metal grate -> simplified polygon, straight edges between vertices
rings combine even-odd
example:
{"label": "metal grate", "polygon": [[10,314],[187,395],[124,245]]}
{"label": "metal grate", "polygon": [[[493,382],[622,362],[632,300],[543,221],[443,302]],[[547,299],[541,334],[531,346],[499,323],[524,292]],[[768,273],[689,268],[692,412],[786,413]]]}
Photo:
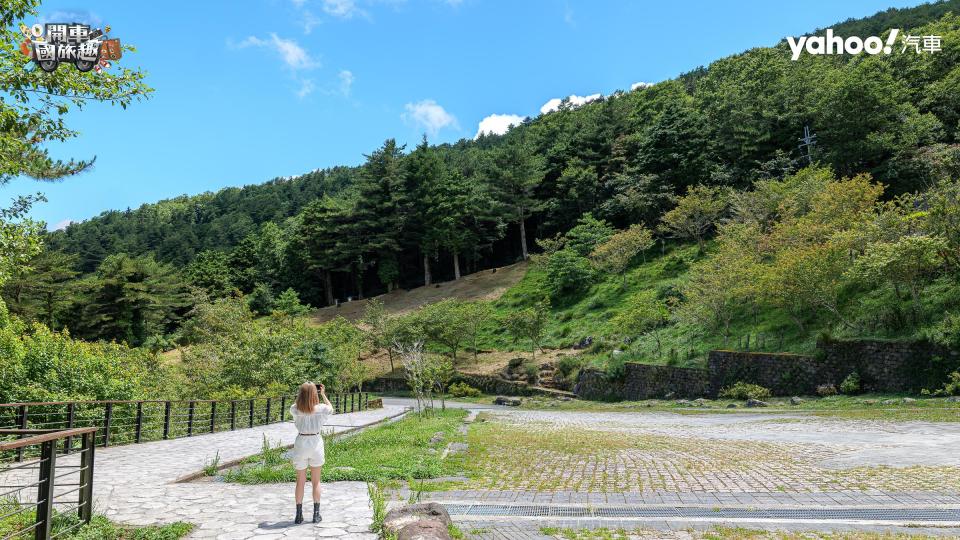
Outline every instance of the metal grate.
{"label": "metal grate", "polygon": [[880,521],[917,523],[922,522],[945,522],[960,523],[960,508],[755,508],[720,507],[716,508],[657,506],[575,506],[492,504],[450,504],[445,507],[451,515],[466,516],[553,518],[619,518],[623,519],[662,518],[682,518],[811,520],[866,521]]}

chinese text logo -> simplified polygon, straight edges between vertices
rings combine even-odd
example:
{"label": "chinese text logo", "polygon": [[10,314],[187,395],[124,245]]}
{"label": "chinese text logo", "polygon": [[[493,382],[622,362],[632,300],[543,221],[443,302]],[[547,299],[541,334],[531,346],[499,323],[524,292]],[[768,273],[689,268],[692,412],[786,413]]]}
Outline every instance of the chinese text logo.
{"label": "chinese text logo", "polygon": [[29,28],[25,25],[19,26],[25,37],[20,47],[22,53],[30,58],[44,71],[53,72],[64,62],[72,63],[81,73],[95,69],[98,73],[111,66],[109,60],[117,60],[123,55],[119,39],[108,39],[109,28],[92,30],[89,25],[77,23],[48,23],[44,25],[36,24]]}
{"label": "chinese text logo", "polygon": [[[864,39],[857,36],[852,36],[844,38],[833,34],[833,29],[827,29],[824,36],[803,36],[799,38],[787,37],[787,41],[792,53],[791,59],[796,61],[804,51],[812,55],[827,55],[844,54],[857,55],[863,53],[871,55],[884,54],[888,55],[893,53],[897,38],[900,33],[900,29],[891,29],[888,36],[884,39],[878,36],[871,36]],[[902,39],[902,47],[899,52],[904,53],[909,50],[918,54],[922,52],[931,53],[942,51],[942,41],[941,36],[920,36],[904,35]]]}

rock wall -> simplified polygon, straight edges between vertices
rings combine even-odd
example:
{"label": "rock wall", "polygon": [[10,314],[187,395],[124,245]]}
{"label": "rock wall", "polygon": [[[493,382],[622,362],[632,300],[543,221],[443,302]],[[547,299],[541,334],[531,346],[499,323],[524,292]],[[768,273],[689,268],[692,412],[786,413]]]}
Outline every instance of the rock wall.
{"label": "rock wall", "polygon": [[633,363],[625,363],[623,398],[632,401],[667,397],[688,398],[693,398],[705,395],[709,392],[709,380],[706,370],[658,365],[652,365]]}
{"label": "rock wall", "polygon": [[576,384],[574,386],[573,391],[580,399],[599,400],[615,400],[624,399],[624,381],[615,379],[611,377],[604,371],[592,368],[582,368],[579,373]]}
{"label": "rock wall", "polygon": [[615,379],[596,369],[581,369],[574,391],[580,398],[608,400],[637,400],[670,397],[716,396],[721,389],[741,381],[768,387],[774,395],[813,395],[820,384],[838,385],[855,370],[860,375],[862,392],[918,392],[923,389],[935,389],[941,386],[950,372],[960,369],[960,352],[925,342],[889,342],[869,340],[819,342],[814,356],[779,353],[745,352],[720,350],[709,352],[707,370],[631,363],[626,363],[623,376]]}

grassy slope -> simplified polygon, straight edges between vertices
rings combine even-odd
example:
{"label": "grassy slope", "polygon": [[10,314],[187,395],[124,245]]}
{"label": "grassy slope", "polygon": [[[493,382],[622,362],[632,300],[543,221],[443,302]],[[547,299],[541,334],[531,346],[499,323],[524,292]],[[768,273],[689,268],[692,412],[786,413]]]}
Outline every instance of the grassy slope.
{"label": "grassy slope", "polygon": [[[698,258],[695,245],[667,245],[662,252],[648,255],[647,260],[628,270],[627,285],[624,289],[618,276],[600,277],[581,292],[552,302],[552,315],[546,330],[545,346],[555,348],[568,347],[587,336],[593,336],[595,343],[585,356],[598,365],[616,364],[628,361],[686,366],[702,365],[709,350],[723,348],[737,348],[737,336],[751,335],[753,350],[757,334],[765,334],[764,350],[809,353],[813,351],[817,335],[824,327],[813,326],[802,336],[788,319],[771,312],[759,312],[754,316],[735,321],[731,327],[732,339],[725,342],[721,335],[705,335],[697,329],[675,322],[660,330],[661,352],[657,353],[656,341],[652,333],[636,336],[630,344],[623,343],[611,321],[623,308],[627,299],[640,291],[651,290],[663,295],[688,280],[689,264]],[[496,315],[502,316],[529,303],[530,299],[542,296],[546,290],[545,273],[532,265],[524,278],[504,293],[494,304]],[[492,324],[484,331],[482,347],[504,350],[525,348],[525,344],[515,344],[500,325]],[[623,354],[612,355],[614,349],[622,350]]]}

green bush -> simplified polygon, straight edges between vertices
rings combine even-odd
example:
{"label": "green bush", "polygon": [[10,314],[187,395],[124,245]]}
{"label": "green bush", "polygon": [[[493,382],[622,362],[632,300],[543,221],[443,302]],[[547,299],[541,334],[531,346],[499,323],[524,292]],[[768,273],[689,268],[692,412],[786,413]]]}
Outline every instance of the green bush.
{"label": "green bush", "polygon": [[722,389],[719,393],[719,397],[730,399],[738,399],[743,400],[754,399],[761,400],[771,397],[771,391],[763,386],[739,381],[733,385]]}
{"label": "green bush", "polygon": [[948,374],[948,379],[941,388],[934,391],[932,395],[937,396],[953,396],[960,395],[960,372],[955,371]]}
{"label": "green bush", "polygon": [[546,272],[547,284],[551,294],[555,298],[569,293],[576,292],[592,281],[593,277],[593,269],[588,259],[571,249],[562,249],[550,255],[546,263]]}
{"label": "green bush", "polygon": [[481,391],[463,382],[459,382],[452,384],[449,388],[449,394],[454,397],[478,397],[482,395]]}
{"label": "green bush", "polygon": [[859,393],[861,389],[861,381],[858,372],[854,371],[845,378],[840,385],[839,389],[841,393],[848,395],[853,395]]}

